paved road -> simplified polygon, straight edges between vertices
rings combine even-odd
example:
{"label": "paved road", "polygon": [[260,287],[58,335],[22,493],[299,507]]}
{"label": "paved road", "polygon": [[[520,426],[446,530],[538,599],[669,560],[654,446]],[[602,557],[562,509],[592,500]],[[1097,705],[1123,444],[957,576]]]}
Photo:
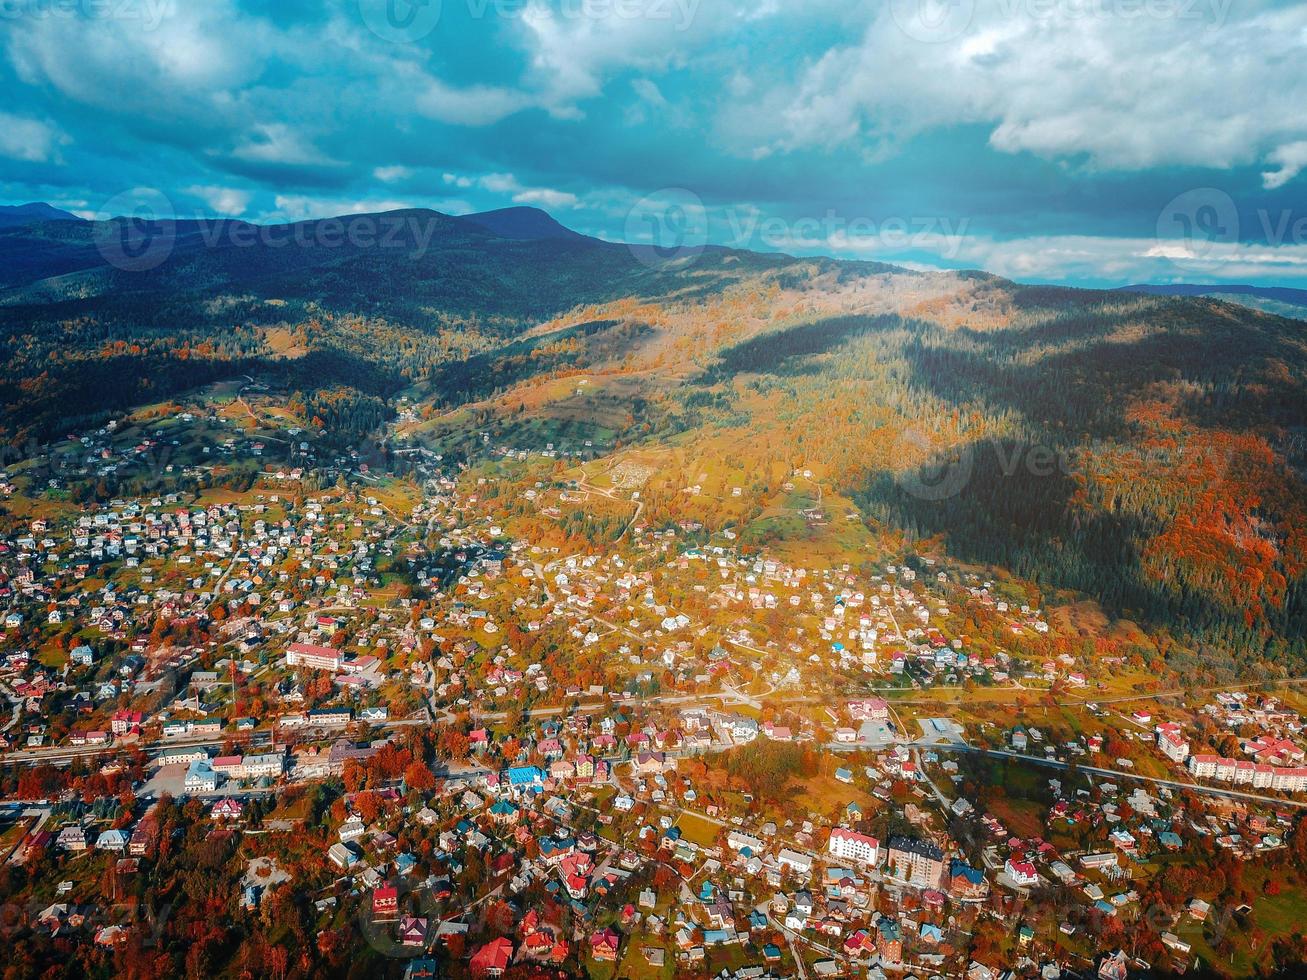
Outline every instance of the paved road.
{"label": "paved road", "polygon": [[1307,677],[1296,677],[1284,679],[1275,679],[1263,681],[1190,688],[1178,688],[1149,693],[1106,698],[1087,697],[1080,699],[1068,699],[1068,704],[1114,704],[1135,701],[1228,691],[1263,689],[1273,690],[1276,685],[1295,685],[1307,683]]}
{"label": "paved road", "polygon": [[[1272,805],[1307,809],[1307,802],[1264,795],[1194,783],[1179,781],[1118,770],[1076,764],[1077,771],[1121,779],[1127,779],[1151,783],[1194,793],[1245,799]],[[942,743],[929,746],[936,751],[961,751],[983,754],[998,758],[1011,758],[1047,767],[1065,770],[1070,767],[1068,763],[1042,757],[1000,750],[990,750],[963,743]]]}

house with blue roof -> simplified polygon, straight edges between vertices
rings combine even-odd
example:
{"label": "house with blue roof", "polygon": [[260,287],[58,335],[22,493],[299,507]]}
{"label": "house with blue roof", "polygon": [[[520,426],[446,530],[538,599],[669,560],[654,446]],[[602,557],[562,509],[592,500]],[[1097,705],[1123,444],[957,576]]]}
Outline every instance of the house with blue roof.
{"label": "house with blue roof", "polygon": [[542,770],[535,766],[517,766],[509,769],[507,773],[510,785],[514,788],[542,787],[545,779]]}

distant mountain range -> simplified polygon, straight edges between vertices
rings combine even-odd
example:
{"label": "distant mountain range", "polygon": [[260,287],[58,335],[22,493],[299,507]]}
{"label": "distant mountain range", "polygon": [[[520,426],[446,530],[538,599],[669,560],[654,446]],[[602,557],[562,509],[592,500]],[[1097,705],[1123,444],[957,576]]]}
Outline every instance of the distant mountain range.
{"label": "distant mountain range", "polygon": [[1135,284],[1121,287],[1120,291],[1157,295],[1195,297],[1199,296],[1216,298],[1250,308],[1291,318],[1307,320],[1307,290],[1287,287],[1265,287],[1243,284],[1204,285],[1200,284]]}
{"label": "distant mountain range", "polygon": [[51,221],[82,221],[77,216],[42,202],[36,202],[16,206],[0,205],[0,229],[31,225]]}
{"label": "distant mountain range", "polygon": [[546,212],[535,207],[519,206],[460,216],[459,220],[486,229],[501,238],[517,240],[543,240],[550,239],[583,240],[587,237],[564,226]]}
{"label": "distant mountain range", "polygon": [[[1307,349],[1300,321],[1266,313],[1307,310],[1303,291],[1237,286],[1130,286],[1127,292],[1023,285],[985,273],[910,270],[883,264],[714,248],[667,254],[578,235],[534,207],[458,216],[418,209],[264,226],[229,219],[89,222],[27,209],[0,230],[0,436],[13,447],[60,437],[128,410],[249,374],[283,397],[288,414],[343,450],[384,438],[400,407],[413,418],[404,439],[452,459],[473,460],[488,445],[528,448],[584,446],[658,475],[642,492],[644,518],[661,526],[691,517],[711,529],[730,527],[745,547],[790,548],[854,565],[870,554],[866,528],[875,526],[1057,590],[1092,596],[1113,614],[1171,628],[1186,647],[1170,655],[1262,672],[1289,665],[1307,671]],[[817,516],[784,503],[748,511],[728,493],[687,498],[684,488],[719,478],[718,491],[756,481],[779,501],[796,467],[827,487]]]}

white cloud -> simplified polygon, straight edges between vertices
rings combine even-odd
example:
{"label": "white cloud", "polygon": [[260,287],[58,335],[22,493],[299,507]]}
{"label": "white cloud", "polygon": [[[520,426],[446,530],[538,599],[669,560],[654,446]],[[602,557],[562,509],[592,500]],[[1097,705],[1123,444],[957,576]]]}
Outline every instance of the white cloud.
{"label": "white cloud", "polygon": [[1206,243],[1197,251],[1178,241],[1160,241],[1152,239],[1063,235],[1043,236],[997,241],[980,237],[966,237],[955,261],[1014,279],[1065,281],[1104,279],[1125,282],[1184,280],[1230,282],[1273,278],[1307,282],[1307,244],[1289,244],[1276,247],[1238,243]]}
{"label": "white cloud", "polygon": [[49,123],[34,119],[26,118],[0,111],[0,156],[27,162],[45,162],[55,160],[58,146],[68,143],[69,138]]}
{"label": "white cloud", "polygon": [[373,176],[384,183],[393,183],[397,181],[404,180],[411,176],[413,172],[410,168],[400,165],[392,165],[376,167],[373,171]]}
{"label": "white cloud", "polygon": [[339,164],[320,151],[300,133],[281,123],[265,123],[256,126],[232,152],[233,157],[252,162],[297,165],[334,165]]}
{"label": "white cloud", "polygon": [[336,198],[323,198],[300,195],[277,195],[274,200],[277,211],[265,216],[266,220],[298,221],[336,217],[353,214],[372,214],[409,208],[410,204],[400,200],[370,199],[355,200]]}
{"label": "white cloud", "polygon": [[508,196],[514,203],[539,206],[548,209],[574,208],[579,206],[580,202],[577,196],[571,193],[548,188],[524,186],[512,173],[488,173],[475,178],[446,173],[443,177],[444,183],[461,188],[476,186],[495,194]]}
{"label": "white cloud", "polygon": [[[30,85],[49,86],[69,99],[116,112],[130,111],[151,118],[172,119],[180,115],[210,123],[217,108],[215,94],[254,80],[272,56],[287,54],[262,21],[242,17],[229,0],[215,0],[201,4],[175,3],[151,30],[138,19],[124,16],[90,18],[61,16],[11,18],[6,20],[6,53],[20,80]],[[128,4],[120,6],[143,10],[151,4]]]}
{"label": "white cloud", "polygon": [[501,87],[477,85],[461,88],[451,86],[438,79],[427,76],[424,85],[413,98],[413,106],[423,115],[441,122],[467,126],[483,126],[490,125],[530,105],[529,97],[520,92]]}
{"label": "white cloud", "polygon": [[743,101],[723,99],[717,127],[736,154],[750,157],[805,148],[855,145],[871,156],[891,151],[906,138],[937,127],[976,124],[988,127],[991,146],[1003,152],[1029,152],[1049,158],[1085,159],[1101,169],[1140,169],[1166,164],[1225,168],[1249,164],[1307,134],[1307,74],[1289,68],[1302,60],[1307,29],[1307,4],[1272,10],[1260,1],[1224,10],[1220,0],[1160,0],[1160,4],[1090,4],[1060,0],[1047,3],[977,1],[969,27],[954,39],[926,44],[907,35],[892,16],[891,3],[881,4],[857,43],[834,47]]}
{"label": "white cloud", "polygon": [[253,194],[247,190],[214,186],[190,186],[185,191],[204,200],[214,212],[223,216],[236,217],[245,214]]}
{"label": "white cloud", "polygon": [[1307,165],[1307,140],[1290,143],[1277,148],[1266,159],[1278,169],[1263,172],[1262,177],[1265,189],[1272,190],[1281,187],[1297,176]]}
{"label": "white cloud", "polygon": [[530,205],[536,205],[548,209],[574,208],[579,205],[578,198],[573,194],[545,188],[525,189],[512,197],[515,203]]}

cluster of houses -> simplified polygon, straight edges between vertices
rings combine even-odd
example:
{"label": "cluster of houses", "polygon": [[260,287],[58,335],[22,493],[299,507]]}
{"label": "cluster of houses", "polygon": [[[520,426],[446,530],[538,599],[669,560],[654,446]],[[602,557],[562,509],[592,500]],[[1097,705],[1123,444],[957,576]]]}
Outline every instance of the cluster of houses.
{"label": "cluster of houses", "polygon": [[[1234,759],[1211,753],[1193,753],[1180,725],[1173,722],[1163,722],[1155,727],[1157,745],[1161,752],[1175,763],[1185,765],[1192,776],[1251,788],[1294,793],[1307,791],[1307,766],[1303,765],[1307,753],[1292,740],[1269,733],[1264,733],[1241,741],[1241,749],[1250,758]],[[1292,713],[1293,722],[1297,722],[1298,714]]]}

